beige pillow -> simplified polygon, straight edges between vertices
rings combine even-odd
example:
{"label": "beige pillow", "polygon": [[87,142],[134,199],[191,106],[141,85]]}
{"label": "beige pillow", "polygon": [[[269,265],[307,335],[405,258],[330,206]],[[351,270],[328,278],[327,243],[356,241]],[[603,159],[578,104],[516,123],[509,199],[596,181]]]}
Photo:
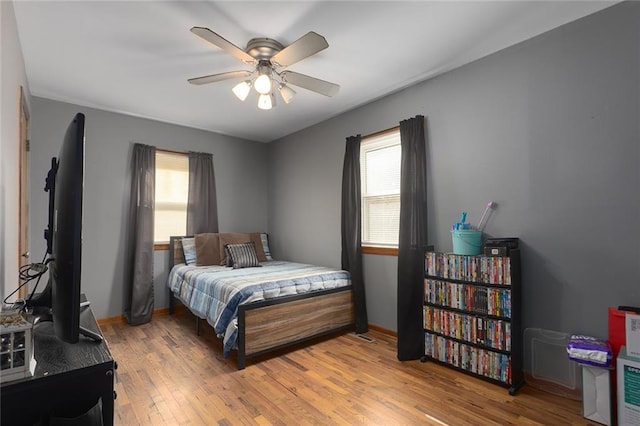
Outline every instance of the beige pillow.
{"label": "beige pillow", "polygon": [[[219,265],[221,260],[219,239],[219,234],[214,233],[195,234],[196,262],[196,266],[202,266]],[[223,249],[221,253],[225,253]]]}

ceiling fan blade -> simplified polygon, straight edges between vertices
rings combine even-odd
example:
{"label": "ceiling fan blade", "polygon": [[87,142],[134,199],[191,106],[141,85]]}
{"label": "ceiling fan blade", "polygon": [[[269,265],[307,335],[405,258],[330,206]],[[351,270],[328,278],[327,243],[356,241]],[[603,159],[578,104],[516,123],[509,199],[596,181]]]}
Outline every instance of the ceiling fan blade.
{"label": "ceiling fan blade", "polygon": [[211,83],[225,80],[250,76],[253,73],[250,71],[246,71],[235,71],[216,74],[194,78],[188,79],[188,83],[199,85]]}
{"label": "ceiling fan blade", "polygon": [[245,63],[250,64],[255,64],[257,63],[256,59],[234,44],[207,28],[194,26],[190,31],[196,35],[216,46]]}
{"label": "ceiling fan blade", "polygon": [[282,67],[287,67],[299,61],[315,54],[325,49],[329,46],[325,38],[315,32],[311,31],[286,47],[271,58],[271,61],[276,63]]}
{"label": "ceiling fan blade", "polygon": [[322,94],[326,96],[331,97],[337,94],[340,88],[340,86],[336,84],[302,74],[290,71],[286,71],[281,74],[285,82],[289,84]]}

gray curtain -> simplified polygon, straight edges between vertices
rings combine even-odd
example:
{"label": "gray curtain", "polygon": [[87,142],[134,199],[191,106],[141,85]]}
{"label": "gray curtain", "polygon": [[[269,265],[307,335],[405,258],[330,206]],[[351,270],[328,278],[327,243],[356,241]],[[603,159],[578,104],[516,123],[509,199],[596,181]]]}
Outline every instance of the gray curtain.
{"label": "gray curtain", "polygon": [[397,356],[399,360],[411,360],[420,358],[424,353],[424,341],[422,313],[424,296],[424,254],[427,243],[428,234],[427,230],[426,145],[423,116],[418,116],[400,122],[401,150],[401,198],[398,260],[397,309]]}
{"label": "gray curtain", "polygon": [[360,164],[360,155],[361,135],[347,137],[343,169],[342,188],[341,228],[342,242],[342,268],[350,272],[352,281],[356,322],[356,333],[366,333],[368,329],[368,322],[363,274],[361,246],[361,187]]}
{"label": "gray curtain", "polygon": [[218,232],[217,200],[212,155],[208,153],[203,153],[189,152],[189,184],[186,227],[186,231],[187,235],[210,232],[214,233]]}
{"label": "gray curtain", "polygon": [[153,275],[154,231],[155,168],[155,147],[141,144],[134,144],[131,167],[131,186],[130,203],[127,232],[127,244],[126,251],[127,273],[126,282],[128,287],[125,293],[125,315],[129,324],[136,325],[147,323],[151,320],[154,306]]}

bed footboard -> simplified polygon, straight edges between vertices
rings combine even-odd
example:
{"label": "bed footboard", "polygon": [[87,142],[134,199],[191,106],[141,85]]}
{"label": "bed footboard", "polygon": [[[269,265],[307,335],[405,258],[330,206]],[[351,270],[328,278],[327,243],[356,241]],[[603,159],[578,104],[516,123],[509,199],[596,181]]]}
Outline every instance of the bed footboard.
{"label": "bed footboard", "polygon": [[238,314],[238,369],[245,368],[246,359],[257,356],[334,332],[355,328],[355,317],[353,301],[353,293],[351,287],[324,291],[320,294],[309,294],[261,302],[240,306]]}

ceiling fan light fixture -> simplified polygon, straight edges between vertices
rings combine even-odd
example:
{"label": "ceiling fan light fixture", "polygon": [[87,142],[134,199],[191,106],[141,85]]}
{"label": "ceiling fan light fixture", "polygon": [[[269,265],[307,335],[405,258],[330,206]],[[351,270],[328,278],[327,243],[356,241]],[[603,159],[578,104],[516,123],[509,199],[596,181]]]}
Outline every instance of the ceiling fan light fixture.
{"label": "ceiling fan light fixture", "polygon": [[234,86],[232,90],[236,97],[242,101],[245,101],[247,97],[250,92],[251,86],[251,81],[244,81]]}
{"label": "ceiling fan light fixture", "polygon": [[262,95],[267,95],[271,92],[272,88],[271,79],[269,75],[265,74],[261,74],[254,82],[254,86],[257,92]]}
{"label": "ceiling fan light fixture", "polygon": [[282,98],[286,104],[289,104],[293,99],[293,98],[296,94],[296,93],[293,89],[286,85],[282,83],[279,86],[279,92]]}
{"label": "ceiling fan light fixture", "polygon": [[258,100],[258,108],[262,109],[263,110],[268,110],[272,109],[275,105],[275,97],[271,94],[260,94]]}

